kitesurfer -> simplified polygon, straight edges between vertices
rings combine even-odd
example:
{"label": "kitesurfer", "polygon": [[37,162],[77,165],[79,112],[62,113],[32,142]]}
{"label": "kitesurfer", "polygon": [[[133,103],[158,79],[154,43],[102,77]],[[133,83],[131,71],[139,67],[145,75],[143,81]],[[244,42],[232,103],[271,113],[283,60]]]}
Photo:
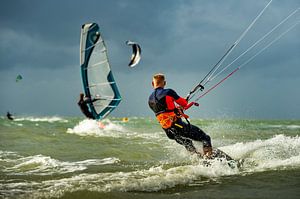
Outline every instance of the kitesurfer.
{"label": "kitesurfer", "polygon": [[14,120],[14,119],[11,113],[9,112],[8,111],[6,115],[9,120]]}
{"label": "kitesurfer", "polygon": [[[173,90],[164,88],[166,84],[165,77],[163,74],[154,74],[152,81],[152,85],[154,89],[153,93],[150,95],[148,103],[151,108],[155,114],[157,119],[164,130],[169,139],[174,139],[178,143],[184,146],[188,151],[201,155],[201,152],[197,151],[191,140],[203,142],[203,148],[204,156],[210,157],[212,153],[212,148],[210,136],[205,133],[198,127],[185,122],[180,117],[188,117],[181,111],[187,109],[194,105],[200,105],[194,102],[188,103],[187,100],[181,97]],[[175,103],[179,105],[179,107],[176,107]]]}
{"label": "kitesurfer", "polygon": [[78,106],[79,106],[82,112],[87,118],[91,119],[95,119],[95,118],[92,113],[91,113],[87,104],[91,103],[97,100],[98,99],[95,99],[93,100],[87,97],[85,97],[83,93],[80,93],[80,97],[78,102]]}

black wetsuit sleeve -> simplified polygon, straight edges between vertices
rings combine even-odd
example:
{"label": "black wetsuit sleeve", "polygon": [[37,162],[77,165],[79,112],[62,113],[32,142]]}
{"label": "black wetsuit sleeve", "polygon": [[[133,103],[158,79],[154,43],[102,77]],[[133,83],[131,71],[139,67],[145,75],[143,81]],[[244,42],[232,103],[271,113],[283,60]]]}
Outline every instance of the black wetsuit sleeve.
{"label": "black wetsuit sleeve", "polygon": [[83,100],[79,100],[77,103],[79,106],[83,104]]}
{"label": "black wetsuit sleeve", "polygon": [[92,103],[98,100],[99,99],[93,99],[93,100],[89,98],[84,99],[84,102],[87,103]]}
{"label": "black wetsuit sleeve", "polygon": [[172,97],[176,100],[180,98],[180,96],[172,89],[168,89],[167,95]]}

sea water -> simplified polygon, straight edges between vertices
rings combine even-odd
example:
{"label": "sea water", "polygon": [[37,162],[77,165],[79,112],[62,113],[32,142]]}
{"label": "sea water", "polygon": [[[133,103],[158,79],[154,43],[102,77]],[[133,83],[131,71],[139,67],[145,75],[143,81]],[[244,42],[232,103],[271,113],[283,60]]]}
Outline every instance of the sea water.
{"label": "sea water", "polygon": [[[211,136],[214,147],[218,147],[235,159],[243,162],[240,168],[232,168],[224,161],[212,161],[210,166],[205,165],[202,160],[186,151],[184,147],[169,139],[153,118],[130,118],[125,122],[120,118],[110,118],[103,121],[105,126],[102,130],[96,121],[73,117],[18,117],[13,122],[3,117],[0,120],[0,198],[68,198],[72,199],[93,198],[137,198],[141,199],[166,198],[288,198],[300,198],[300,120],[192,120],[191,122],[201,128]],[[201,146],[200,142],[195,145]]]}

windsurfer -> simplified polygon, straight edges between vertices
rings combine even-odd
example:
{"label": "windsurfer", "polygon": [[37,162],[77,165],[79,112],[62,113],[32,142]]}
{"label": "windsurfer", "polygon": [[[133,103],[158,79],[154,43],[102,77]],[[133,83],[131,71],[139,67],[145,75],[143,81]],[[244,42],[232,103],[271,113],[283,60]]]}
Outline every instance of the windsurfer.
{"label": "windsurfer", "polygon": [[[182,121],[181,117],[188,117],[181,111],[188,109],[193,105],[198,106],[198,104],[194,102],[188,103],[185,99],[181,97],[173,90],[164,88],[166,84],[165,77],[163,74],[155,74],[152,81],[152,85],[154,89],[153,93],[150,95],[148,103],[151,109],[152,109],[165,132],[169,139],[174,139],[178,143],[182,145],[189,151],[192,153],[202,154],[194,147],[192,140],[199,141],[203,143],[203,152],[206,157],[210,157],[212,153],[212,148],[210,136],[205,133],[198,127]],[[181,106],[176,108],[175,103]]]}
{"label": "windsurfer", "polygon": [[97,100],[98,99],[95,99],[93,100],[87,97],[85,97],[83,93],[80,93],[80,97],[78,102],[78,106],[79,106],[82,112],[87,118],[91,119],[95,119],[95,118],[92,113],[91,113],[89,109],[88,104],[93,102]]}

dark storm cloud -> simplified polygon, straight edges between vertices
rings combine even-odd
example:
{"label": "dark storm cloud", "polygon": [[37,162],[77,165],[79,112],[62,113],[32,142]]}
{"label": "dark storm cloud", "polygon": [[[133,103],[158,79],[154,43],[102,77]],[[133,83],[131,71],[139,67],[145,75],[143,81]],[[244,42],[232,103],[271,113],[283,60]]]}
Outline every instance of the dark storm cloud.
{"label": "dark storm cloud", "polygon": [[[72,65],[78,61],[76,48],[78,48],[80,26],[85,22],[99,22],[104,36],[112,55],[117,67],[124,70],[123,60],[128,56],[124,43],[128,39],[136,40],[141,43],[145,57],[146,64],[157,65],[157,67],[168,66],[179,70],[183,66],[188,66],[190,70],[198,71],[200,65],[213,64],[238,37],[249,24],[254,17],[265,5],[267,1],[248,2],[244,1],[142,1],[135,0],[131,1],[41,1],[12,1],[2,2],[0,22],[2,26],[1,37],[7,41],[7,46],[1,45],[1,59],[4,64],[9,63],[14,66],[19,61],[29,66],[34,66],[54,68],[58,66]],[[248,41],[254,35],[263,33],[263,27],[270,27],[290,12],[293,6],[275,4],[269,11],[270,15],[266,14],[258,27],[253,27],[256,31],[249,36]],[[292,57],[295,51],[288,51]],[[200,68],[206,70],[206,66]]]}
{"label": "dark storm cloud", "polygon": [[101,28],[104,27],[102,32],[107,41],[113,40],[121,44],[115,47],[124,47],[124,42],[131,37],[138,40],[140,35],[150,41],[154,39],[164,44],[161,38],[165,38],[164,33],[163,20],[159,19],[166,8],[170,8],[167,3],[154,4],[147,1],[140,2],[136,1],[129,2],[125,1],[90,1],[86,2],[80,1],[8,1],[2,3],[0,10],[1,38],[1,44],[0,48],[1,54],[1,58],[3,65],[8,65],[13,66],[20,62],[29,66],[47,67],[51,68],[70,64],[74,64],[74,60],[78,61],[78,52],[80,31],[80,27],[83,23],[90,22],[97,22],[101,24]]}

